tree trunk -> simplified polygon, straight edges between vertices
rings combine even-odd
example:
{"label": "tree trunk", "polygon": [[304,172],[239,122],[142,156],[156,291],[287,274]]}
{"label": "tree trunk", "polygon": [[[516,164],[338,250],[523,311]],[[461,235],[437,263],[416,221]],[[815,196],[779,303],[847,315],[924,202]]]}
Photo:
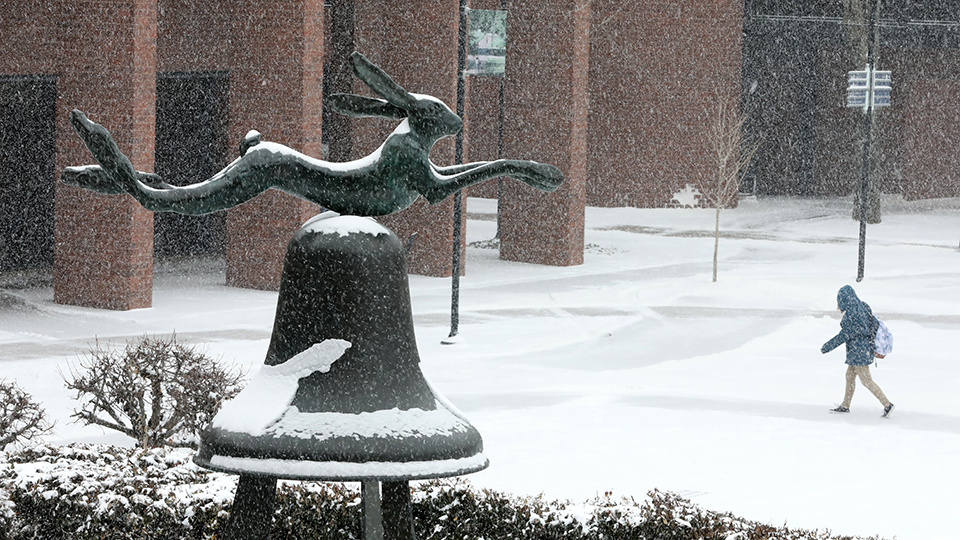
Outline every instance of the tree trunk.
{"label": "tree trunk", "polygon": [[712,281],[715,282],[717,281],[718,256],[719,236],[720,218],[721,207],[718,203],[716,210],[715,231],[715,241],[713,257],[713,274]]}

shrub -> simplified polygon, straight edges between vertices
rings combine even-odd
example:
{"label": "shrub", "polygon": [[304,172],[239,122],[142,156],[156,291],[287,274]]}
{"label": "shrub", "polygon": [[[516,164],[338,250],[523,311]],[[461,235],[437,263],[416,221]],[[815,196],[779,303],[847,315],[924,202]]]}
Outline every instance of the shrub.
{"label": "shrub", "polygon": [[12,505],[13,512],[8,512],[6,519],[7,536],[2,536],[3,540],[23,540],[37,538],[55,540],[132,539],[190,539],[211,538],[227,514],[236,484],[228,476],[208,473],[189,462],[191,452],[184,449],[130,449],[99,445],[77,444],[63,447],[38,447],[11,454],[7,471],[0,479]]}
{"label": "shrub", "polygon": [[64,377],[67,389],[76,391],[76,398],[81,404],[72,416],[87,425],[94,424],[121,432],[136,440],[139,446],[147,448],[164,445],[196,447],[197,435],[212,419],[224,401],[239,393],[244,373],[227,370],[221,363],[190,346],[179,343],[175,334],[167,338],[152,338],[145,336],[133,342],[128,342],[123,350],[104,348],[97,342],[81,361],[78,373],[71,366],[70,377]]}
{"label": "shrub", "polygon": [[423,540],[441,540],[448,539],[479,540],[495,538],[512,539],[557,539],[574,540],[587,539],[583,527],[566,509],[566,503],[549,503],[538,497],[515,498],[490,490],[474,490],[467,482],[460,480],[434,481],[418,485],[413,494],[413,512],[418,536]]}
{"label": "shrub", "polygon": [[[190,462],[191,451],[180,448],[128,449],[107,446],[76,444],[66,447],[39,447],[10,454],[8,463],[0,465],[0,540],[125,540],[129,538],[175,540],[213,540],[221,533],[231,507],[237,476],[203,470]],[[538,540],[851,540],[825,531],[807,531],[776,527],[697,507],[688,500],[671,493],[654,491],[641,504],[632,499],[614,500],[609,494],[585,503],[549,502],[540,497],[514,497],[493,491],[474,489],[467,481],[456,479],[412,483],[413,514],[418,537],[424,540],[476,540],[482,539]],[[300,482],[280,482],[271,539],[299,539],[336,540],[360,538],[360,493],[355,484]]]}
{"label": "shrub", "polygon": [[7,445],[17,442],[24,442],[33,440],[52,430],[53,424],[48,423],[43,410],[40,405],[33,401],[31,395],[20,388],[13,382],[0,381],[0,451],[4,450]]}
{"label": "shrub", "polygon": [[741,518],[731,514],[701,509],[689,500],[672,493],[654,490],[648,493],[648,499],[641,505],[630,499],[615,503],[608,498],[599,503],[587,522],[587,526],[592,532],[591,538],[606,540],[701,540],[853,540],[853,537],[832,535],[829,530],[817,530],[813,531],[778,527]]}
{"label": "shrub", "polygon": [[270,538],[274,540],[287,539],[294,540],[304,538],[323,540],[361,538],[361,495],[359,490],[350,488],[342,483],[284,483],[280,484],[278,491],[275,517]]}

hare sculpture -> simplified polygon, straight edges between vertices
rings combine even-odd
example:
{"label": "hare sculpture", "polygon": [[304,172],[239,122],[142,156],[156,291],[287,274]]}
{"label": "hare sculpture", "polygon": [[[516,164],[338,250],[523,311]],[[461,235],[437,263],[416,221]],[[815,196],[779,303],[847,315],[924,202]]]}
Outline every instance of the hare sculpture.
{"label": "hare sculpture", "polygon": [[501,160],[440,167],[429,161],[430,150],[439,139],[456,134],[462,127],[462,120],[437,98],[409,93],[360,53],[354,52],[351,57],[355,74],[381,99],[348,94],[335,94],[328,97],[334,110],[346,115],[395,118],[402,121],[380,148],[364,158],[355,161],[338,163],[314,159],[280,144],[261,141],[259,133],[252,131],[241,142],[239,158],[208,180],[183,187],[170,186],[157,175],[136,171],[127,157],[122,154],[108,131],[76,109],[69,115],[71,123],[100,166],[68,167],[60,177],[66,183],[107,194],[128,193],[149,210],[198,215],[237,206],[272,187],[342,214],[373,216],[390,214],[407,208],[421,195],[431,203],[437,203],[464,187],[498,176],[510,176],[543,191],[554,191],[564,181],[561,172],[551,165],[519,160]]}

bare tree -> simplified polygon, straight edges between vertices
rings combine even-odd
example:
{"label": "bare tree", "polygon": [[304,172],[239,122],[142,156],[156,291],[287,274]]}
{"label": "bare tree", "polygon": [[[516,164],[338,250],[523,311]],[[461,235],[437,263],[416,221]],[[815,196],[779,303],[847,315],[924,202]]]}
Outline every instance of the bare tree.
{"label": "bare tree", "polygon": [[53,426],[46,419],[45,413],[38,403],[33,401],[31,395],[23,390],[14,382],[0,381],[0,450],[2,450],[10,443],[33,440],[52,430]]}
{"label": "bare tree", "polygon": [[715,241],[713,257],[713,282],[717,282],[718,253],[720,232],[720,215],[723,208],[732,208],[737,200],[739,189],[753,156],[759,146],[758,142],[750,141],[745,129],[749,115],[741,112],[739,105],[730,97],[717,95],[710,130],[708,134],[715,167],[715,178],[701,189],[703,197],[716,208],[715,231]]}
{"label": "bare tree", "polygon": [[64,378],[67,389],[76,391],[76,398],[81,404],[72,416],[87,425],[94,424],[121,432],[136,440],[141,447],[172,446],[196,447],[197,436],[218,411],[223,401],[239,394],[244,373],[226,369],[221,363],[190,346],[178,343],[175,334],[167,338],[145,336],[134,342],[128,342],[123,350],[102,348],[98,341],[80,361],[80,370],[70,369],[70,376]]}

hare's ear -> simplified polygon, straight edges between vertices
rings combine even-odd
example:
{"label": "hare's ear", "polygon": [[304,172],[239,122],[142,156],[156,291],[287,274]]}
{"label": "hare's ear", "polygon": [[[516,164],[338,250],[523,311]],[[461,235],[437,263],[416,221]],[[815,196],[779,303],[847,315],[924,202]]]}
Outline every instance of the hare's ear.
{"label": "hare's ear", "polygon": [[358,117],[364,117],[371,116],[402,119],[408,116],[406,111],[384,100],[349,94],[333,94],[328,96],[329,104],[333,110],[341,114]]}
{"label": "hare's ear", "polygon": [[394,81],[382,70],[371,62],[360,53],[355,51],[351,55],[355,75],[364,82],[376,94],[400,108],[408,109],[412,107],[417,100],[413,96]]}

